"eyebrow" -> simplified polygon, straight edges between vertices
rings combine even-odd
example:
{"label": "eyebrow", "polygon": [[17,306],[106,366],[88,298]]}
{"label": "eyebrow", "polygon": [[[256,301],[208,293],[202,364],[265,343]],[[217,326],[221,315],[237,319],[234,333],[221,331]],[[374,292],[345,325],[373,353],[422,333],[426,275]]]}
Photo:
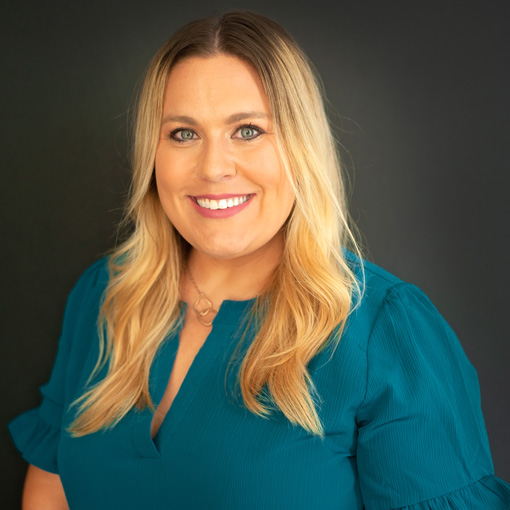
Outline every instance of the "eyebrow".
{"label": "eyebrow", "polygon": [[[241,112],[233,114],[226,118],[225,121],[228,124],[232,124],[249,118],[268,119],[269,117],[268,113],[257,111],[251,111],[247,112]],[[162,119],[162,123],[173,122],[179,122],[190,125],[195,126],[199,123],[193,118],[188,116],[182,115],[173,115],[171,114],[166,116]]]}

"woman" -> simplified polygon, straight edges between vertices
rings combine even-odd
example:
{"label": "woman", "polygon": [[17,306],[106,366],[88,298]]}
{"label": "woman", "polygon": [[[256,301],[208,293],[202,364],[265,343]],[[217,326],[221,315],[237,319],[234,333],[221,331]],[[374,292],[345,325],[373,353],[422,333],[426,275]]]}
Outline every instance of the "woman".
{"label": "woman", "polygon": [[24,508],[109,509],[113,508],[242,509],[300,508],[341,509],[510,509],[510,486],[494,476],[481,412],[477,378],[452,331],[420,290],[362,260],[349,227],[338,163],[317,82],[304,55],[283,28],[257,13],[236,12],[195,22],[178,31],[158,52],[149,68],[139,102],[135,142],[133,185],[129,213],[134,228],[128,239],[107,259],[100,260],[84,273],[68,298],[59,350],[50,381],[43,389],[43,403],[11,423],[11,431],[29,466],[24,493]]}

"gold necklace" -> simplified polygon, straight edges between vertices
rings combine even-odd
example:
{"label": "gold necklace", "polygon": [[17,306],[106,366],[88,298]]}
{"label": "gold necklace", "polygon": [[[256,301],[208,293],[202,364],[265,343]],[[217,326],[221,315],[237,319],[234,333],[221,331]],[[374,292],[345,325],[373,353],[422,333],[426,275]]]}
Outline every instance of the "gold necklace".
{"label": "gold necklace", "polygon": [[187,270],[189,277],[197,292],[198,296],[194,303],[193,308],[197,316],[198,321],[202,324],[206,326],[212,326],[212,319],[209,323],[207,320],[203,319],[210,313],[216,314],[217,310],[214,309],[211,301],[198,287],[188,266]]}

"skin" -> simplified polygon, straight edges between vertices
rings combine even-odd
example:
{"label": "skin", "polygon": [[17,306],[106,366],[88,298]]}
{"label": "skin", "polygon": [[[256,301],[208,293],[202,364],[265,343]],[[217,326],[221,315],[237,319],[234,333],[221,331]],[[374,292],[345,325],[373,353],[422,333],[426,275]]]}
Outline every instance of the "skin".
{"label": "skin", "polygon": [[22,502],[22,510],[67,510],[69,509],[60,478],[58,474],[54,474],[43,470],[32,465],[29,465],[25,481]]}
{"label": "skin", "polygon": [[[285,173],[273,130],[273,123],[268,100],[256,71],[248,64],[235,57],[221,54],[206,58],[192,57],[179,62],[170,73],[165,90],[161,130],[155,161],[155,169],[158,192],[164,211],[179,232],[192,247],[188,265],[200,289],[209,297],[216,311],[225,299],[241,300],[250,299],[261,291],[281,259],[283,244],[282,227],[289,215],[294,202],[294,194]],[[182,281],[181,299],[189,304],[179,342],[179,347],[166,390],[153,419],[151,433],[154,438],[197,353],[206,340],[211,328],[200,323],[191,308],[198,293],[186,274]],[[23,510],[60,510],[68,507],[59,476],[29,465],[23,496]],[[190,197],[225,195],[251,195],[250,203],[236,214],[225,218],[208,218],[200,214]]]}

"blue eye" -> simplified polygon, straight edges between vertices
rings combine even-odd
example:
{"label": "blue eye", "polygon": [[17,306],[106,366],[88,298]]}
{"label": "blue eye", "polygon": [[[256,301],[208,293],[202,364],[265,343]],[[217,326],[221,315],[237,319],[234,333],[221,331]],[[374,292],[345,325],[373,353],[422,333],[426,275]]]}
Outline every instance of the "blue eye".
{"label": "blue eye", "polygon": [[244,125],[237,129],[236,133],[239,133],[241,139],[247,140],[247,141],[255,139],[263,133],[262,129],[259,128],[252,125]]}
{"label": "blue eye", "polygon": [[241,129],[241,136],[244,138],[252,138],[256,133],[256,132],[253,128],[249,127],[246,127]]}
{"label": "blue eye", "polygon": [[192,130],[183,128],[178,128],[171,132],[170,137],[175,140],[179,142],[189,141],[194,139],[195,134]]}
{"label": "blue eye", "polygon": [[183,130],[182,129],[181,134],[182,139],[184,139],[188,140],[193,138],[193,132],[189,130]]}

